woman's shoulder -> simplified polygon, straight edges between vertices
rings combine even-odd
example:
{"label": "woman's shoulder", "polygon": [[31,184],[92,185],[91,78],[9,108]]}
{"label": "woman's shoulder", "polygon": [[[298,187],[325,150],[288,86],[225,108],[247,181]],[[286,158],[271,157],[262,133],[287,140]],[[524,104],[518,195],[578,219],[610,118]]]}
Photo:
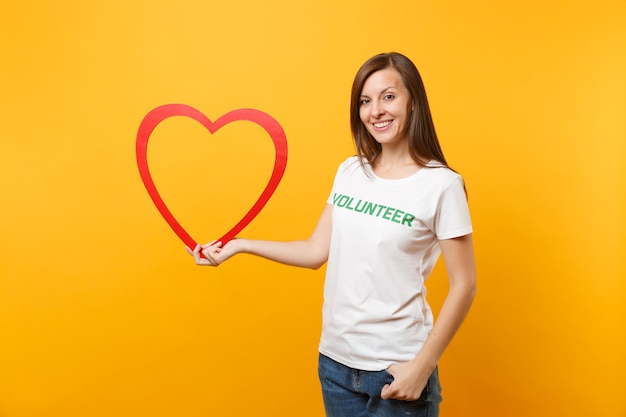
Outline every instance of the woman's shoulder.
{"label": "woman's shoulder", "polygon": [[360,159],[360,157],[356,155],[352,155],[354,156],[347,157],[344,161],[340,163],[338,170],[340,172],[357,168],[361,168],[362,166]]}
{"label": "woman's shoulder", "polygon": [[462,176],[457,172],[448,167],[442,163],[435,160],[430,160],[422,169],[424,174],[433,180],[436,180],[442,183],[448,184],[452,182],[457,179],[462,181]]}
{"label": "woman's shoulder", "polygon": [[360,157],[356,155],[353,155],[348,157],[341,163],[340,167],[341,166],[348,165],[359,164],[360,162]]}

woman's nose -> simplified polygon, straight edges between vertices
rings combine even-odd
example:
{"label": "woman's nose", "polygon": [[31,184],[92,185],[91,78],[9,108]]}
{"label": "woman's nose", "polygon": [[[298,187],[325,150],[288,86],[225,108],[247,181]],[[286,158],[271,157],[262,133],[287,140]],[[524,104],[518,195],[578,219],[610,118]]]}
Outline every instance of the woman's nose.
{"label": "woman's nose", "polygon": [[372,108],[372,114],[375,116],[379,116],[385,113],[384,107],[378,102],[373,100],[371,110]]}

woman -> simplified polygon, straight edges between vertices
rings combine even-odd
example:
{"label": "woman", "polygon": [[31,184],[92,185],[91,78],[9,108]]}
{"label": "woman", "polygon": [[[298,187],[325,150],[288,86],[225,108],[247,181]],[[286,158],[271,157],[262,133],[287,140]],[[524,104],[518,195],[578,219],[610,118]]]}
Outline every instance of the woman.
{"label": "woman", "polygon": [[[467,314],[475,294],[475,270],[472,240],[472,228],[462,178],[447,166],[435,132],[422,80],[414,64],[402,54],[388,53],[371,57],[359,70],[351,88],[351,126],[357,154],[343,162],[338,169],[330,196],[313,233],[305,240],[286,242],[235,239],[223,246],[218,242],[189,249],[197,264],[215,266],[237,253],[249,253],[289,265],[318,268],[328,261],[325,283],[322,333],[319,348],[319,372],[326,412],[328,417],[393,416],[437,416],[441,399],[437,363]],[[425,281],[442,253],[450,283],[449,291],[435,323],[426,298]]]}

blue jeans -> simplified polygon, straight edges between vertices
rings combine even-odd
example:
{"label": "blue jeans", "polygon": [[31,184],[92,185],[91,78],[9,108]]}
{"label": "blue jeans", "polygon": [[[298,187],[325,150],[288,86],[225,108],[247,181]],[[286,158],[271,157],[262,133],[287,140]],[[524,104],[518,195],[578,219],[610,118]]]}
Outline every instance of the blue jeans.
{"label": "blue jeans", "polygon": [[378,371],[363,371],[347,367],[325,356],[320,353],[318,367],[319,377],[321,382],[324,405],[327,417],[389,417],[402,416],[425,417],[437,417],[439,413],[439,405],[441,401],[441,388],[439,383],[437,367],[433,372],[419,399],[415,401],[404,401],[392,399],[383,400],[380,396],[383,386],[392,382],[393,378],[386,370]]}

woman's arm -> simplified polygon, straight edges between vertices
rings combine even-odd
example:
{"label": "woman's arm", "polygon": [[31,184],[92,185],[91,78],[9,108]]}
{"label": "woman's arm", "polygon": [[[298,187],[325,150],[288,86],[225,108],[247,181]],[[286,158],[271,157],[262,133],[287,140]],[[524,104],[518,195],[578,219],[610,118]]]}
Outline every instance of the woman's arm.
{"label": "woman's arm", "polygon": [[[284,242],[262,240],[234,239],[222,247],[221,242],[212,242],[203,246],[198,245],[193,251],[187,247],[188,252],[193,256],[197,265],[216,266],[238,253],[248,253],[281,263],[294,266],[316,269],[322,266],[328,258],[332,228],[332,205],[327,204],[324,209],[312,234],[307,239]],[[206,258],[200,257],[201,252]]]}
{"label": "woman's arm", "polygon": [[405,363],[393,365],[389,368],[389,372],[394,376],[394,382],[384,387],[381,393],[382,398],[393,398],[405,400],[416,400],[420,395],[444,351],[451,341],[468,313],[476,292],[476,276],[474,254],[471,234],[465,236],[439,241],[450,283],[449,291],[430,334],[421,350],[413,360]]}

